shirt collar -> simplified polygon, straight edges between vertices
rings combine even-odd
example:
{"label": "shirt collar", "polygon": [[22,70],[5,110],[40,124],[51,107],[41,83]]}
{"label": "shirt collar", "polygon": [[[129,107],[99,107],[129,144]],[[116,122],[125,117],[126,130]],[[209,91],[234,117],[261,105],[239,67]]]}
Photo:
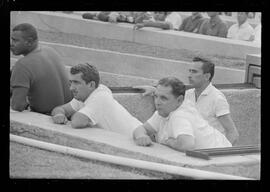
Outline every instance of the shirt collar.
{"label": "shirt collar", "polygon": [[240,28],[246,28],[249,24],[247,19],[246,21],[239,26],[238,24],[239,29]]}
{"label": "shirt collar", "polygon": [[173,114],[180,110],[182,110],[190,107],[191,106],[195,107],[195,104],[192,102],[186,99],[184,99],[181,105],[175,110],[171,112],[170,113],[167,117],[163,117],[167,122]]}
{"label": "shirt collar", "polygon": [[204,90],[201,94],[202,95],[208,95],[211,90],[212,90],[213,86],[211,82],[209,84]]}

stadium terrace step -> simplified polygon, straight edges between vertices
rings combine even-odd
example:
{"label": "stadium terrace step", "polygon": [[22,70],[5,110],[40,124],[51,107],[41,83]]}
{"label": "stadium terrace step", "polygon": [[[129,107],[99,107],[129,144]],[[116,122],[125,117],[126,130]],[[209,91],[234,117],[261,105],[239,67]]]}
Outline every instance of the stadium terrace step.
{"label": "stadium terrace step", "polygon": [[[105,72],[119,74],[123,75],[138,76],[145,78],[154,79],[160,79],[166,76],[173,76],[177,77],[187,84],[188,82],[188,76],[189,62],[158,58],[117,52],[97,49],[87,48],[64,44],[53,43],[43,42],[39,42],[43,45],[52,47],[59,53],[63,60],[63,63],[68,66],[72,66],[78,63],[83,62],[90,62],[97,67],[100,71]],[[217,84],[243,83],[245,79],[245,71],[243,70],[221,67],[217,66],[215,70],[215,75],[212,81]]]}
{"label": "stadium terrace step", "polygon": [[59,12],[47,12],[21,11],[17,12],[13,11],[11,14],[11,25],[27,22],[32,24],[39,29],[47,31],[70,33],[100,38],[104,38],[120,40],[168,48],[175,49],[184,49],[201,52],[201,54],[214,55],[218,55],[226,57],[240,58],[245,59],[247,54],[261,54],[261,47],[255,43],[216,37],[179,31],[168,30],[164,30],[153,28],[145,28],[135,31],[132,24],[122,23],[115,24],[104,22],[82,19],[81,15],[70,14],[66,14]]}
{"label": "stadium terrace step", "polygon": [[173,165],[184,167],[204,170],[229,174],[239,176],[260,179],[260,154],[255,154],[239,155],[214,157],[210,160],[204,160],[187,156],[184,153],[173,150],[170,148],[156,143],[150,147],[144,147],[136,146],[132,139],[126,136],[116,133],[97,128],[72,129],[69,124],[65,125],[61,125],[53,124],[49,116],[27,111],[21,112],[14,112],[10,111],[10,133],[30,138],[76,148],[97,152],[125,157]]}

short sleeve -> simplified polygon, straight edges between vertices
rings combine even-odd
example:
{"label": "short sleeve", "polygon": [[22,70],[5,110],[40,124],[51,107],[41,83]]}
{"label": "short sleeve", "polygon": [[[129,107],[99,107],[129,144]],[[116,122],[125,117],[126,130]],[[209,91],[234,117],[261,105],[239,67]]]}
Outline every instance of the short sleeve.
{"label": "short sleeve", "polygon": [[221,96],[217,97],[215,104],[215,113],[217,117],[227,114],[231,113],[230,112],[229,107],[229,105],[225,97],[226,96]]}
{"label": "short sleeve", "polygon": [[172,13],[166,17],[165,21],[171,23],[172,25],[172,29],[174,29],[178,30],[182,23],[182,21],[181,16],[177,13]]}
{"label": "short sleeve", "polygon": [[160,123],[160,116],[159,116],[157,111],[155,111],[153,115],[147,120],[147,123],[149,123],[155,131],[158,131]]}
{"label": "short sleeve", "polygon": [[14,66],[12,70],[11,78],[10,80],[10,84],[12,88],[19,87],[21,87],[30,88],[31,82],[31,75],[30,73],[22,63],[19,63],[19,60]]}
{"label": "short sleeve", "polygon": [[185,118],[180,116],[174,116],[171,120],[170,124],[171,132],[173,138],[177,138],[180,135],[189,135],[194,137],[194,133],[191,122]]}
{"label": "short sleeve", "polygon": [[74,98],[70,101],[71,108],[72,107],[75,111],[79,111],[84,105],[83,103]]}
{"label": "short sleeve", "polygon": [[101,92],[97,94],[94,95],[96,96],[89,97],[85,103],[85,106],[78,111],[79,112],[85,115],[95,124],[99,123],[100,120],[103,119],[105,112],[104,112],[106,109],[111,107],[111,103],[112,99],[108,93]]}

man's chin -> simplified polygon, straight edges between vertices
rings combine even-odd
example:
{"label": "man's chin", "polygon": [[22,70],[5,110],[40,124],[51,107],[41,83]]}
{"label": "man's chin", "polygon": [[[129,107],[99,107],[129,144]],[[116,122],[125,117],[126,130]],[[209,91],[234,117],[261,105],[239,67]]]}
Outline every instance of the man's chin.
{"label": "man's chin", "polygon": [[163,117],[167,117],[169,115],[164,114],[162,111],[158,111],[158,114]]}

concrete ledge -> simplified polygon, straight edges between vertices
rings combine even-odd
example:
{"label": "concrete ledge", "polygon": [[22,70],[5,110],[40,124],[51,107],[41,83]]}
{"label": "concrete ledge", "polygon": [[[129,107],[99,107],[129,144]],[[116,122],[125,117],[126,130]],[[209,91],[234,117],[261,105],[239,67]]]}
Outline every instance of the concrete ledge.
{"label": "concrete ledge", "polygon": [[24,112],[10,112],[10,132],[17,135],[24,136],[45,141],[77,148],[111,154],[139,159],[156,162],[176,165],[180,166],[193,168],[213,171],[258,179],[260,178],[260,154],[246,155],[238,156],[240,155],[221,157],[216,157],[208,161],[185,156],[185,154],[171,149],[163,145],[155,144],[151,147],[144,147],[136,146],[131,138],[115,133],[96,128],[73,129],[68,125],[59,125],[53,124],[49,116],[26,111]]}
{"label": "concrete ledge", "polygon": [[175,49],[185,49],[199,52],[203,54],[240,58],[245,58],[247,54],[261,54],[261,47],[255,43],[209,36],[179,31],[155,29],[156,28],[146,28],[136,31],[133,30],[133,25],[124,23],[113,24],[104,22],[82,19],[80,15],[75,15],[73,14],[69,15],[57,12],[39,12],[21,11],[19,12],[11,12],[11,25],[15,25],[23,22],[27,22],[33,24],[39,29],[49,31],[71,33],[100,38],[104,38],[128,41],[138,43]]}
{"label": "concrete ledge", "polygon": [[[83,62],[92,62],[100,71],[105,72],[118,74],[125,75],[137,76],[150,79],[160,79],[167,76],[173,76],[177,77],[183,81],[184,83],[188,84],[188,76],[189,62],[165,59],[139,55],[122,53],[104,50],[94,49],[75,46],[71,45],[53,43],[43,42],[39,42],[43,45],[49,46],[55,49],[59,53],[62,58],[64,64],[68,66],[72,66],[78,63]],[[216,67],[215,71],[215,75],[212,81],[216,84],[243,83],[245,79],[245,71],[243,70],[234,69],[222,67]],[[15,60],[10,62],[13,63]]]}

